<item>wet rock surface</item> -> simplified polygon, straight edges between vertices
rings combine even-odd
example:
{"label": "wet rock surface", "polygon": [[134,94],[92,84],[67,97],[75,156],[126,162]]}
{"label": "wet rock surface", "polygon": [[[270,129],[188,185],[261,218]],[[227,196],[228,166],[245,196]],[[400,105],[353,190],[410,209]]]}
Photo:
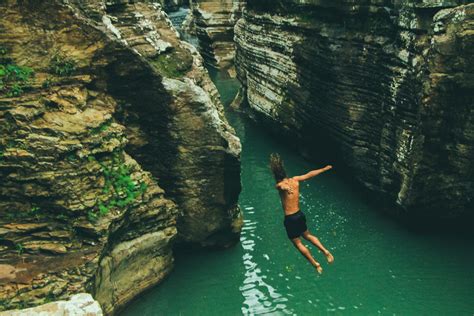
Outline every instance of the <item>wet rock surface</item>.
{"label": "wet rock surface", "polygon": [[203,246],[229,246],[237,241],[240,230],[240,211],[236,203],[240,189],[240,142],[224,118],[216,89],[202,66],[202,57],[187,44],[180,42],[174,29],[159,5],[146,3],[85,1],[69,2],[4,1],[0,5],[0,47],[2,70],[15,72],[1,89],[0,101],[0,310],[22,308],[67,298],[76,293],[89,292],[98,300],[106,314],[116,311],[138,294],[161,281],[173,267],[172,242],[177,239]]}
{"label": "wet rock surface", "polygon": [[237,47],[236,66],[239,78],[243,84],[243,106],[277,133],[290,136],[304,154],[311,157],[316,150],[319,156],[331,161],[338,157],[360,183],[397,204],[409,214],[433,217],[459,216],[473,210],[474,109],[473,104],[472,56],[474,21],[474,5],[464,1],[422,1],[415,4],[407,1],[368,1],[358,4],[348,1],[337,2],[329,1],[248,1],[247,9],[236,25],[235,38]]}

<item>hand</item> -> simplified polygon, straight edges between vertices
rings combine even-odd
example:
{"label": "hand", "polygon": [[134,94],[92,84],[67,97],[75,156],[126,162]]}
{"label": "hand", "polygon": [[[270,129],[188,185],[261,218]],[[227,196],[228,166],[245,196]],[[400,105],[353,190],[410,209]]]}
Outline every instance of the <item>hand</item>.
{"label": "hand", "polygon": [[333,166],[332,165],[328,165],[324,168],[327,170],[329,170],[333,168]]}

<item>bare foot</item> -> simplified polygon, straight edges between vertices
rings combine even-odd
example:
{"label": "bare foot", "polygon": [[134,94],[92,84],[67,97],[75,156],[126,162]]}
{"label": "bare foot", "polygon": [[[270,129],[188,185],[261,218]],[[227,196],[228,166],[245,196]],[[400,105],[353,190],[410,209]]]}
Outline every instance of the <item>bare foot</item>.
{"label": "bare foot", "polygon": [[323,270],[320,264],[317,264],[316,268],[318,273],[321,274],[322,274]]}
{"label": "bare foot", "polygon": [[326,255],[328,263],[332,264],[334,262],[334,258],[332,254],[329,252],[328,252],[324,255]]}

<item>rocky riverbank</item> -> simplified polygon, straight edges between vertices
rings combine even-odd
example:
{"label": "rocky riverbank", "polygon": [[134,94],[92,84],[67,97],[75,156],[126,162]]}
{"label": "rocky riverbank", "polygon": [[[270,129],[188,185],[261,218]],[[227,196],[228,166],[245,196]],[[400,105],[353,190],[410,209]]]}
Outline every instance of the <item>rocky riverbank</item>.
{"label": "rocky riverbank", "polygon": [[241,222],[237,201],[240,190],[240,142],[225,119],[216,88],[209,79],[201,58],[194,48],[178,39],[176,32],[159,5],[144,2],[102,1],[52,1],[44,2],[11,0],[0,3],[0,60],[1,64],[0,127],[0,310],[22,308],[68,298],[75,293],[88,292],[99,302],[106,314],[113,313],[141,292],[159,282],[171,271],[173,264],[172,241],[202,246],[217,247],[229,246],[238,240]]}
{"label": "rocky riverbank", "polygon": [[433,217],[453,217],[473,211],[474,183],[474,125],[473,90],[474,4],[462,5],[468,1],[419,1],[415,4],[409,1],[366,1],[358,5],[351,1],[262,1],[250,0],[242,17],[235,26],[235,38],[237,47],[236,66],[239,78],[243,84],[244,103],[253,115],[279,133],[290,136],[303,153],[310,157],[316,152],[331,161],[336,157],[363,186],[384,196],[386,200],[397,204],[409,214]]}

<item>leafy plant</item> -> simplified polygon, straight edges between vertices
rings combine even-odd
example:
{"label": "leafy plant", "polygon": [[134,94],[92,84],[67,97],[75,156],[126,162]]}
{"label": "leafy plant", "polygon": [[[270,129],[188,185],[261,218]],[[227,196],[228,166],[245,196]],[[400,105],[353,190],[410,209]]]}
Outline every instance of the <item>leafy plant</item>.
{"label": "leafy plant", "polygon": [[24,248],[22,244],[21,243],[17,243],[19,244],[16,244],[16,247],[18,255],[22,255],[24,251]]}
{"label": "leafy plant", "polygon": [[105,131],[111,126],[112,122],[111,118],[102,124],[97,127],[93,128],[92,127],[91,133],[94,134],[98,134]]}
{"label": "leafy plant", "polygon": [[43,304],[52,302],[56,300],[56,299],[55,295],[51,292],[50,292],[44,297]]}
{"label": "leafy plant", "polygon": [[70,154],[65,158],[69,161],[72,162],[76,160],[77,160],[77,156],[74,154]]}
{"label": "leafy plant", "polygon": [[89,221],[92,222],[96,222],[98,219],[99,218],[97,214],[92,210],[89,210],[87,216]]}
{"label": "leafy plant", "polygon": [[28,213],[28,215],[34,216],[37,219],[35,220],[39,220],[39,215],[40,209],[36,204],[32,204],[32,206]]}
{"label": "leafy plant", "polygon": [[69,218],[65,215],[63,214],[59,214],[55,216],[57,217],[56,218],[60,220],[67,221],[68,219]]}
{"label": "leafy plant", "polygon": [[13,63],[9,63],[5,64],[3,62],[0,66],[0,91],[5,94],[9,97],[21,95],[25,89],[30,87],[30,79],[34,73],[33,69],[29,68],[30,67],[19,66]]}
{"label": "leafy plant", "polygon": [[33,69],[24,66],[20,66],[14,63],[12,59],[8,57],[8,49],[4,46],[0,46],[0,92],[10,97],[13,96],[18,96],[23,93],[24,89],[30,87],[29,81],[31,77],[34,73]]}
{"label": "leafy plant", "polygon": [[[100,162],[101,170],[105,179],[105,184],[103,188],[103,194],[111,194],[112,196],[107,202],[98,202],[96,210],[88,212],[88,219],[92,222],[96,221],[101,217],[109,213],[110,210],[115,207],[123,208],[131,204],[137,197],[145,192],[148,186],[144,183],[138,185],[132,180],[129,168],[125,165],[122,157],[118,152],[114,152],[110,165]],[[92,161],[95,159],[90,159],[88,160]]]}
{"label": "leafy plant", "polygon": [[192,67],[193,62],[193,58],[191,54],[185,49],[175,49],[168,53],[163,53],[155,57],[150,60],[154,66],[163,76],[173,78],[178,78],[184,76]]}
{"label": "leafy plant", "polygon": [[58,53],[55,53],[51,59],[50,64],[50,70],[54,73],[60,76],[70,76],[76,71],[77,63],[74,59],[66,57]]}
{"label": "leafy plant", "polygon": [[49,77],[45,79],[42,83],[42,88],[46,89],[50,87],[53,82],[51,78],[49,78]]}
{"label": "leafy plant", "polygon": [[6,47],[4,46],[0,46],[0,56],[2,56],[6,55],[8,51]]}

